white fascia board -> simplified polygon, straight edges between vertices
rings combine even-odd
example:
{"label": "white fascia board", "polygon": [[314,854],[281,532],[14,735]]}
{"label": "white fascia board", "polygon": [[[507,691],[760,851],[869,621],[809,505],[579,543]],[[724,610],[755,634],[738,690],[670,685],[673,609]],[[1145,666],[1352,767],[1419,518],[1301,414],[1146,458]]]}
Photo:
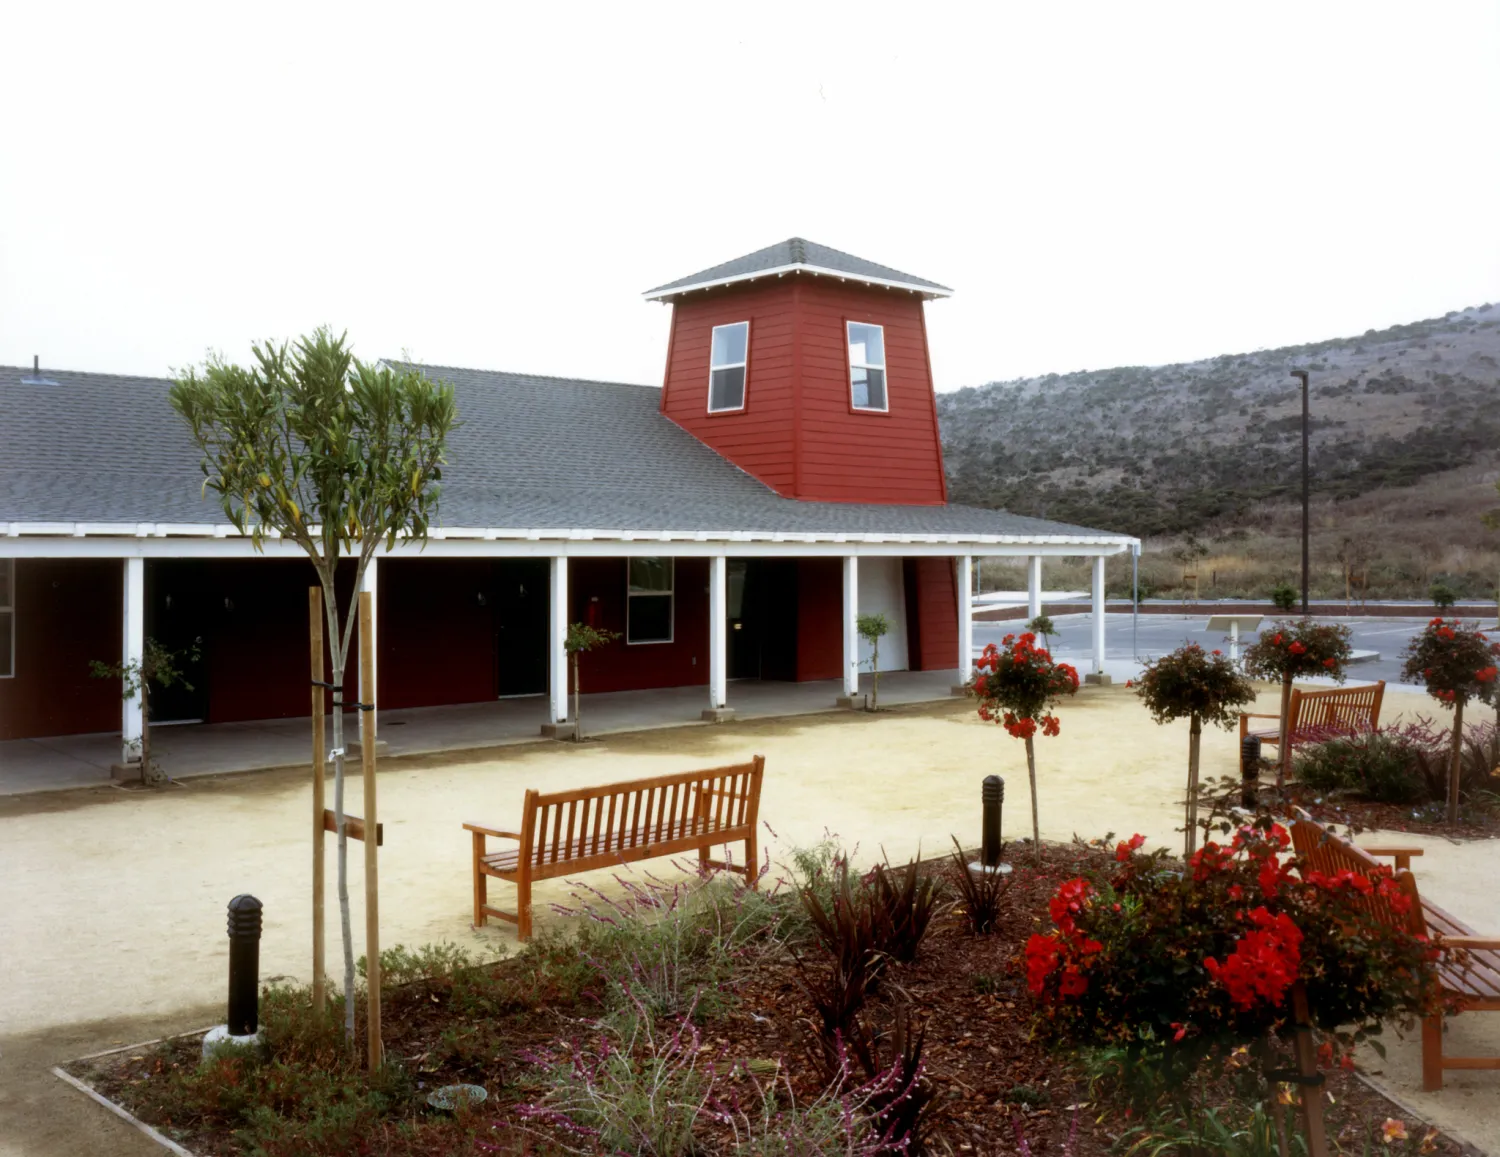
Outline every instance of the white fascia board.
{"label": "white fascia board", "polygon": [[648,291],[641,296],[648,301],[664,300],[694,291],[794,273],[804,272],[875,286],[905,290],[932,298],[944,298],[952,296],[952,289],[836,270],[804,263],[795,263],[764,270],[727,276],[675,287]]}
{"label": "white fascia board", "polygon": [[[641,555],[661,554],[666,543],[674,556],[713,556],[731,544],[736,554],[761,556],[830,554],[1023,556],[1028,554],[1061,555],[1114,555],[1139,549],[1139,540],[1128,536],[875,533],[825,533],[729,530],[713,531],[642,531],[570,529],[434,528],[426,545],[398,539],[396,555],[424,553],[448,557],[517,557]],[[258,552],[249,537],[217,524],[4,523],[7,544],[0,552],[5,557],[267,557],[305,557],[299,545],[268,531]]]}

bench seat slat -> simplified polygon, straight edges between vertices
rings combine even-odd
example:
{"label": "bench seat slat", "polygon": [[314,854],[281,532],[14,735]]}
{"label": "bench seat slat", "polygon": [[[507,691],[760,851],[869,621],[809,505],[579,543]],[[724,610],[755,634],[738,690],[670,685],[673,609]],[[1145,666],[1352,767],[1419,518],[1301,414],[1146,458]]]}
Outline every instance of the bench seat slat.
{"label": "bench seat slat", "polygon": [[[559,849],[558,857],[542,865],[533,866],[532,879],[541,879],[588,869],[583,864],[598,859],[601,866],[623,862],[622,858],[650,858],[696,847],[702,844],[732,843],[745,838],[747,831],[744,825],[694,833],[689,823],[680,821],[669,830],[663,830],[660,839],[632,845],[625,840],[626,833],[613,833],[608,842],[598,852],[592,851],[589,839],[575,839],[570,846]],[[518,872],[520,864],[520,848],[513,848],[484,856],[481,861],[489,874],[510,876]]]}

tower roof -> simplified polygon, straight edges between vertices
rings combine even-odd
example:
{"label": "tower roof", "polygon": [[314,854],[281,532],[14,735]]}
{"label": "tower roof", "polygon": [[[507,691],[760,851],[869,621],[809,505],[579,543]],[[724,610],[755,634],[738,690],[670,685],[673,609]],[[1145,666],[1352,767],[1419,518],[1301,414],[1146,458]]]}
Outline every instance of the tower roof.
{"label": "tower roof", "polygon": [[926,299],[951,296],[953,291],[947,287],[801,238],[795,237],[647,291],[643,296],[648,300],[669,301],[693,291],[793,273],[809,273],[917,293]]}

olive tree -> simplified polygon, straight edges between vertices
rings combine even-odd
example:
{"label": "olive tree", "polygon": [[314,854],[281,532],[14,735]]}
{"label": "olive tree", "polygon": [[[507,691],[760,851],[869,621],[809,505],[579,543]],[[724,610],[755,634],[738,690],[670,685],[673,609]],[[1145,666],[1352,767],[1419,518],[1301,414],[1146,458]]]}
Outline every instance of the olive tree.
{"label": "olive tree", "polygon": [[[456,423],[453,391],[416,371],[355,360],[345,336],[321,328],[292,344],[254,344],[254,365],[239,366],[212,355],[204,365],[176,375],[169,401],[186,423],[201,452],[205,491],[216,494],[226,518],[261,551],[268,536],[297,544],[312,561],[323,593],[332,666],[331,687],[341,690],[356,618],[354,597],[341,609],[334,577],[341,557],[354,559],[354,591],[358,591],[371,558],[383,542],[388,551],[400,540],[424,542],[438,503],[446,440]],[[338,892],[344,960],[345,1034],[354,1040],[354,959],[347,875],[347,834],[344,817],[345,766],[342,709],[332,713]]]}

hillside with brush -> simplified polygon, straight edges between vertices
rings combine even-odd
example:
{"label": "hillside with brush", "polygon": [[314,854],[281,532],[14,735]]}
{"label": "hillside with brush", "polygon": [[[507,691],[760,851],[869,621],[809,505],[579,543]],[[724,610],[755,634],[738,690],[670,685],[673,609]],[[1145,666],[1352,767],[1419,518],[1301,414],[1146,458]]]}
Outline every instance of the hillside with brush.
{"label": "hillside with brush", "polygon": [[1416,484],[1431,476],[1481,462],[1500,445],[1500,307],[1492,304],[1356,337],[1158,367],[1122,367],[991,383],[938,396],[951,500],[1143,535],[1203,533],[1218,523],[1243,517],[1258,505],[1300,496],[1300,385],[1287,372],[1300,367],[1311,372],[1311,484],[1314,497],[1338,500]]}

